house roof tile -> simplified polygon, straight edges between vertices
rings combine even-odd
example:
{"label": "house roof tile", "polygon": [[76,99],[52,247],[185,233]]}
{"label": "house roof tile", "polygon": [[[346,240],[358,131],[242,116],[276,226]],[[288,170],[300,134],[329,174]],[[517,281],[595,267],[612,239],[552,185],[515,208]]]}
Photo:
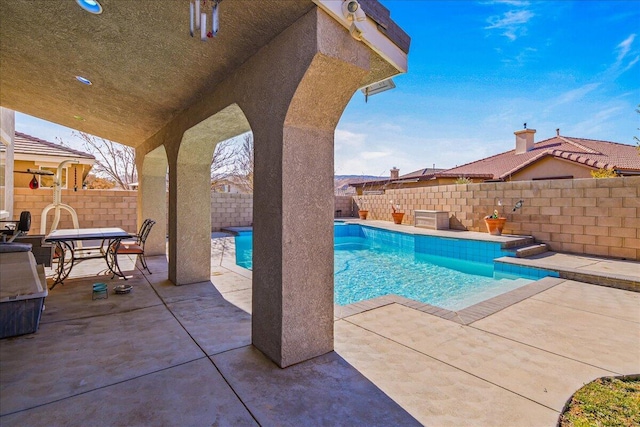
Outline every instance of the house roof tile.
{"label": "house roof tile", "polygon": [[640,157],[635,146],[606,141],[560,136],[560,135],[535,143],[533,149],[525,153],[517,154],[512,150],[460,166],[447,170],[446,175],[469,176],[475,174],[482,174],[493,175],[493,179],[504,179],[531,164],[547,156],[563,159],[595,168],[614,169],[622,171],[640,171]]}
{"label": "house roof tile", "polygon": [[[19,132],[15,132],[14,147],[14,153],[28,155],[39,155],[70,158],[69,157],[89,159],[96,160],[94,155],[70,148],[44,140]],[[0,144],[0,145],[4,151],[4,146]]]}

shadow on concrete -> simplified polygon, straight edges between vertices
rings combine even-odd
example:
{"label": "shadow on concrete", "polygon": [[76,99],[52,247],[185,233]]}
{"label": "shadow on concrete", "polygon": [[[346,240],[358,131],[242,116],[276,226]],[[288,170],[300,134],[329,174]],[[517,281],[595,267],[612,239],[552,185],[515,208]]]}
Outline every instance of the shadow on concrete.
{"label": "shadow on concrete", "polygon": [[419,425],[410,415],[343,359],[334,352],[282,370],[251,345],[251,316],[233,304],[209,281],[176,287],[167,281],[166,257],[154,257],[148,260],[153,275],[144,274],[138,269],[130,271],[131,277],[127,282],[135,287],[130,294],[120,295],[110,292],[108,299],[92,300],[92,282],[106,281],[110,290],[121,281],[106,279],[102,276],[69,279],[49,293],[38,333],[0,340],[0,422],[1,426],[78,425],[400,425]]}

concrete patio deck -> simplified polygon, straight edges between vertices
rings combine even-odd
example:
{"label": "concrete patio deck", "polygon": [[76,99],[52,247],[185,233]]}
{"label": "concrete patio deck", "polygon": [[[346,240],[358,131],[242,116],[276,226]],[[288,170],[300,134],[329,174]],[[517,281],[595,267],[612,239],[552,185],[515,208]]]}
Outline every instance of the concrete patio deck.
{"label": "concrete patio deck", "polygon": [[[110,295],[108,299],[91,301],[91,283],[96,282],[95,272],[105,268],[100,260],[84,261],[64,284],[50,292],[38,333],[0,341],[0,422],[3,426],[36,425],[310,425],[553,426],[569,396],[585,383],[602,376],[640,373],[640,293],[559,279],[468,323],[451,320],[387,299],[370,310],[365,306],[351,312],[336,313],[334,352],[282,371],[250,345],[251,273],[233,264],[233,238],[213,238],[211,282],[175,287],[167,280],[167,260],[160,256],[148,260],[152,275],[142,273],[130,260],[123,267],[131,273],[132,294]],[[117,281],[106,280],[111,288]],[[630,275],[640,276],[632,267]]]}

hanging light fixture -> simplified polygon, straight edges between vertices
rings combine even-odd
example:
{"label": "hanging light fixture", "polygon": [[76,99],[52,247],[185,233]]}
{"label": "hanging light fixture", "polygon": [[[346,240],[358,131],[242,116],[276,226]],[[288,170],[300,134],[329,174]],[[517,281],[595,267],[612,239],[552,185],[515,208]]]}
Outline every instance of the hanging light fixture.
{"label": "hanging light fixture", "polygon": [[[219,28],[219,4],[221,0],[190,0],[189,7],[190,18],[189,21],[191,38],[195,36],[199,29],[200,35],[200,40],[204,41],[217,35]],[[210,27],[207,27],[207,23],[209,12],[211,16],[211,22]]]}

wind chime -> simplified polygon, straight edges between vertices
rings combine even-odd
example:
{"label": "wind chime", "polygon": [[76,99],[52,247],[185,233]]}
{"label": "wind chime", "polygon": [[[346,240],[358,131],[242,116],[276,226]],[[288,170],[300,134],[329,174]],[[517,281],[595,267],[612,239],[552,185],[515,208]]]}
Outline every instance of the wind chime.
{"label": "wind chime", "polygon": [[[191,37],[195,37],[196,31],[200,30],[200,39],[204,41],[217,35],[219,28],[219,4],[221,0],[190,0],[189,8],[190,14],[190,33]],[[211,15],[211,24],[210,29],[208,32],[207,21],[207,16]]]}

